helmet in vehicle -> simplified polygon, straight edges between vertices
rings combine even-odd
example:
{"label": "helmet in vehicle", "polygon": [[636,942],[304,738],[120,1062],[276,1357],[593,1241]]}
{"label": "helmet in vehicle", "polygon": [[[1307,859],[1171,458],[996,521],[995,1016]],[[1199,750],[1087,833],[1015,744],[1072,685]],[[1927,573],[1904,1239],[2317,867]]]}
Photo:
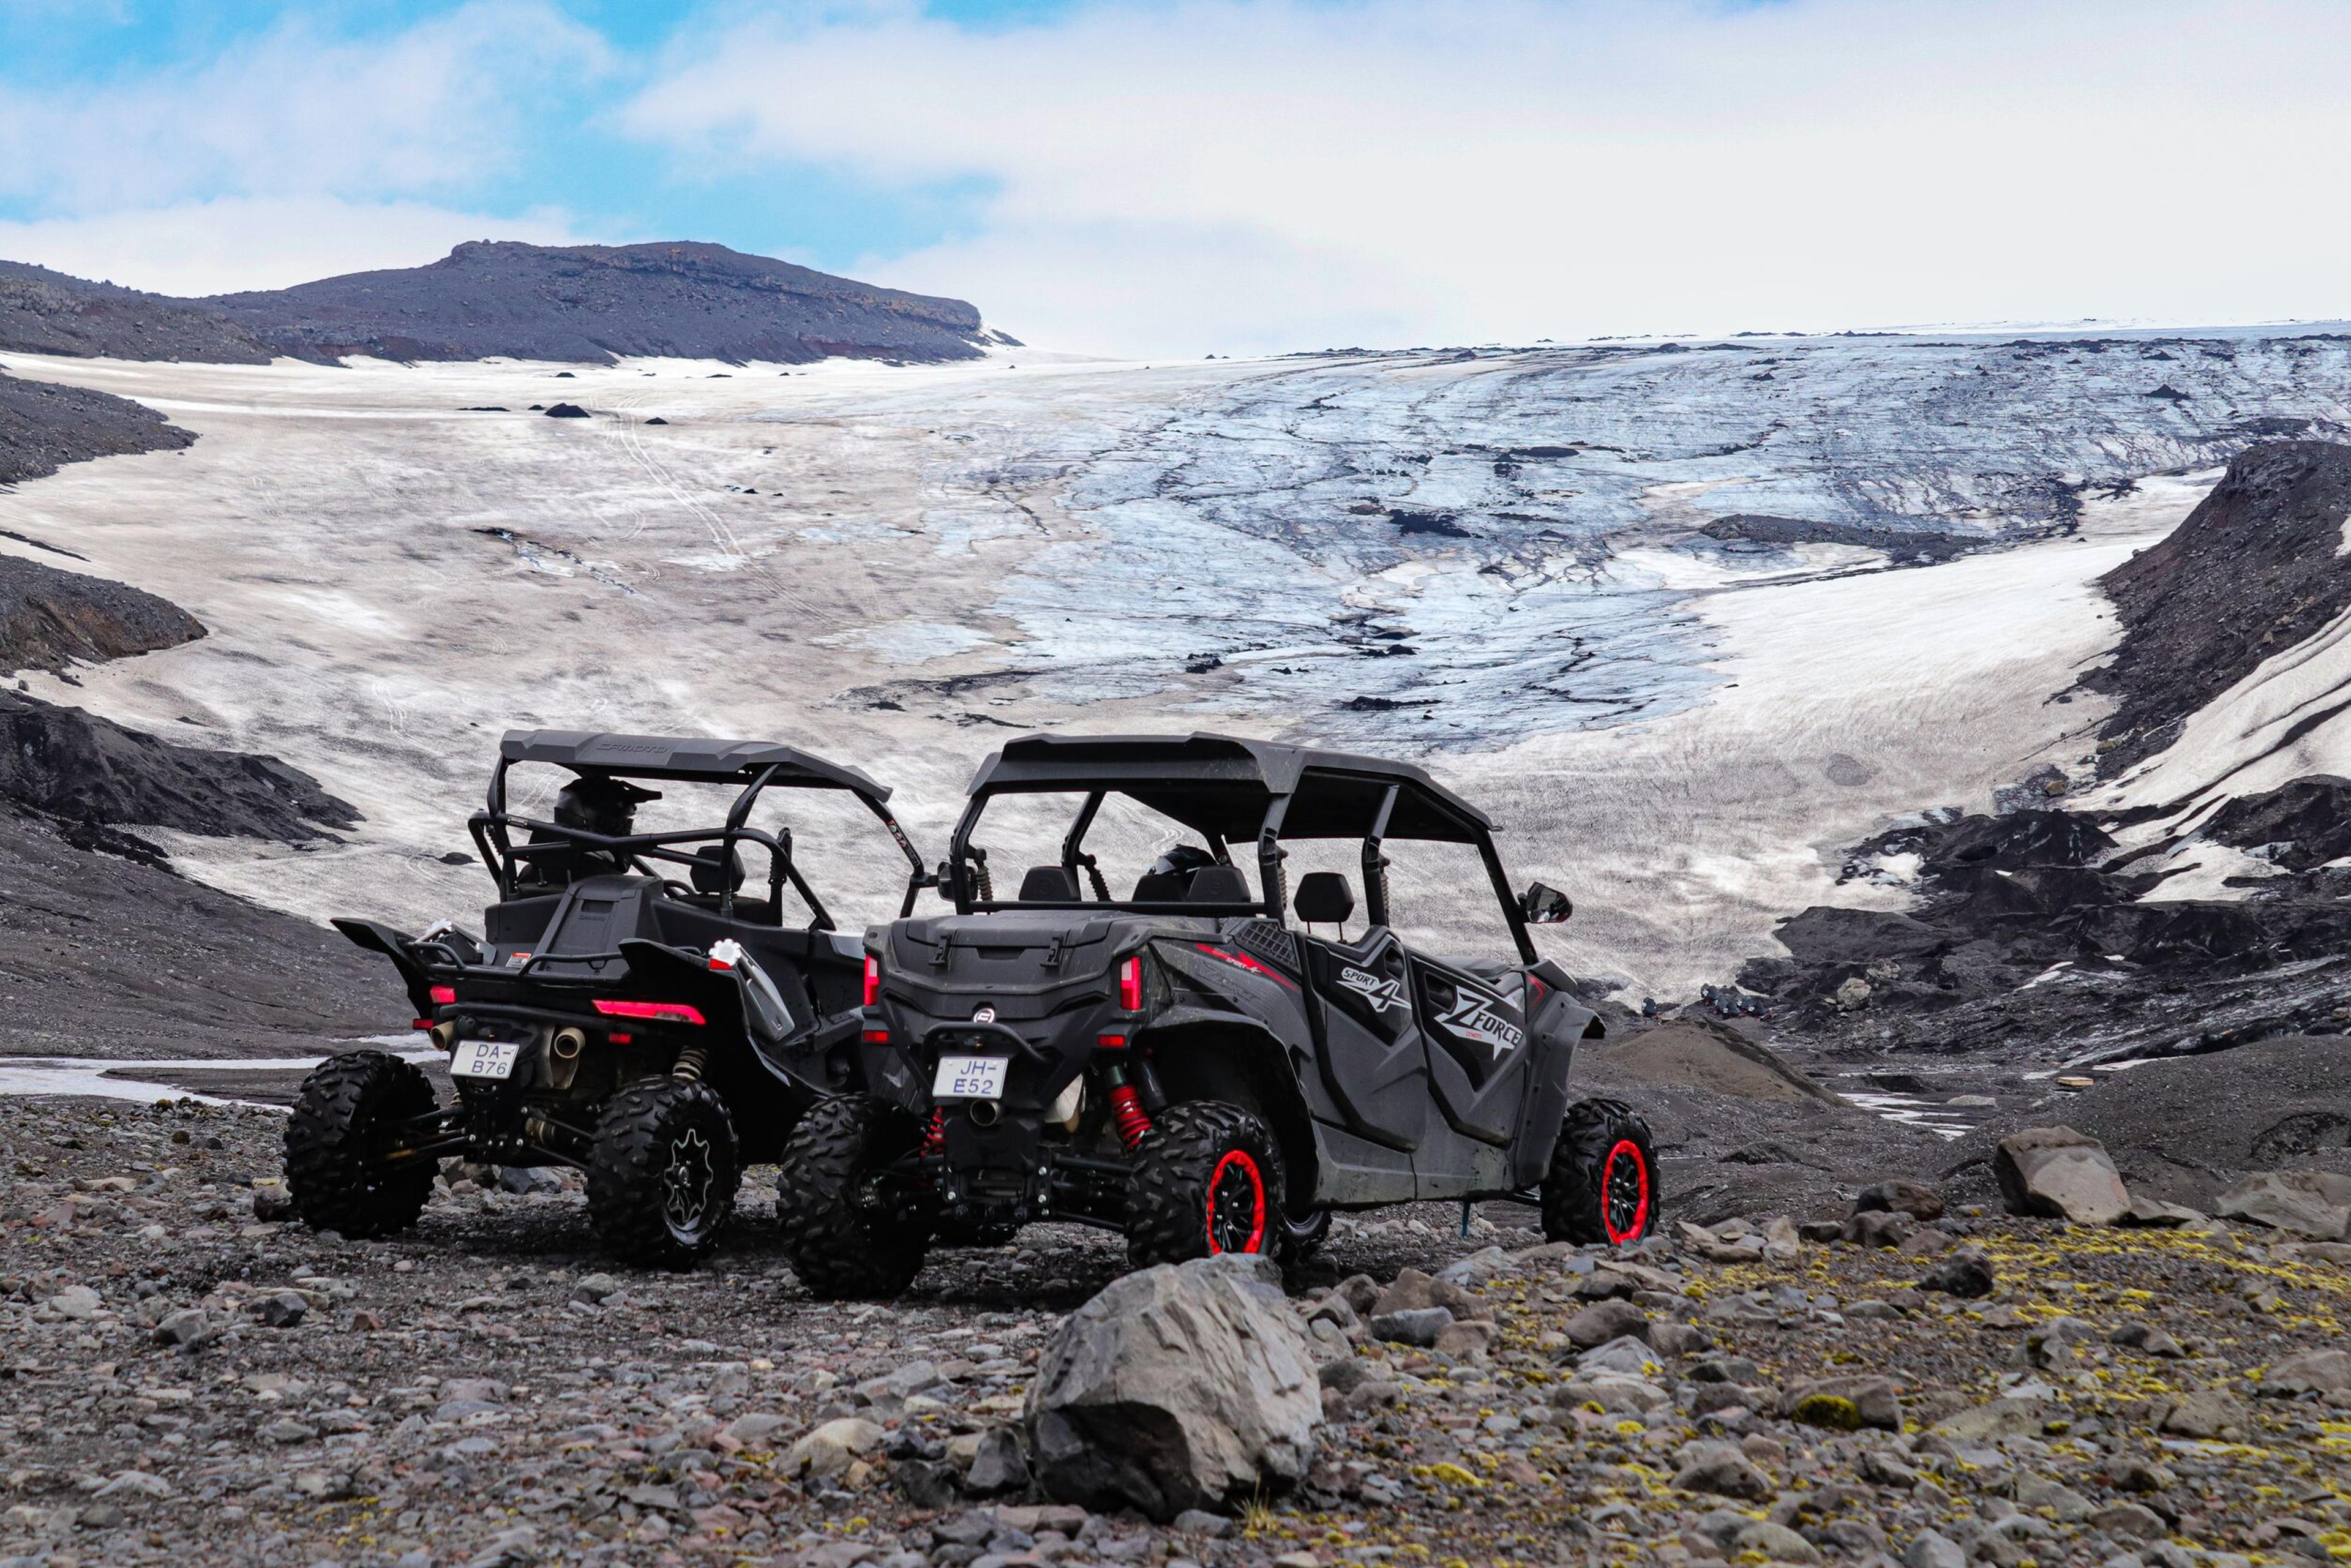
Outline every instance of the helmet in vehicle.
{"label": "helmet in vehicle", "polygon": [[632,831],[635,809],[643,801],[661,799],[661,794],[620,779],[595,775],[577,777],[562,787],[556,798],[553,815],[558,825],[611,837],[624,836]]}

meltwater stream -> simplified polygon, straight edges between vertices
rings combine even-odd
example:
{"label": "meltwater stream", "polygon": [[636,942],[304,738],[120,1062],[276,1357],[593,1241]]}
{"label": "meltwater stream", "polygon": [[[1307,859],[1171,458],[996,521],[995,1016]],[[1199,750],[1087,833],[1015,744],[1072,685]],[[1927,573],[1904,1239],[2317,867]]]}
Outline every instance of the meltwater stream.
{"label": "meltwater stream", "polygon": [[[202,1093],[154,1074],[175,1078],[209,1073],[305,1072],[329,1058],[322,1054],[313,1056],[233,1059],[166,1059],[31,1058],[0,1060],[0,1095],[20,1097],[94,1097],[144,1103],[162,1099],[188,1099],[205,1104],[254,1106],[280,1111],[285,1106],[263,1100]],[[390,1036],[350,1042],[383,1048],[412,1061],[439,1061],[439,1051],[415,1046],[408,1036]]]}

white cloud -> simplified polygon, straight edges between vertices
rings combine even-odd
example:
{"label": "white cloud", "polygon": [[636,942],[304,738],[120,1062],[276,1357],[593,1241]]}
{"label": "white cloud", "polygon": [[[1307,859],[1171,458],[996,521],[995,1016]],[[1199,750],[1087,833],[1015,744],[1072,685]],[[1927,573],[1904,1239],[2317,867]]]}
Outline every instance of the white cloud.
{"label": "white cloud", "polygon": [[325,194],[225,199],[23,222],[0,221],[0,256],[30,260],[57,271],[167,294],[189,296],[283,287],[350,272],[423,264],[438,259],[461,240],[493,238],[564,245],[580,242],[560,213],[532,214],[519,220],[490,217],[424,204],[361,202]]}
{"label": "white cloud", "polygon": [[1170,7],[1093,5],[1038,26],[971,32],[893,4],[739,18],[674,50],[623,120],[635,134],[706,158],[817,163],[889,186],[978,178],[990,189],[975,232],[872,267],[884,280],[967,295],[1008,329],[1066,345],[1151,352],[1655,332],[2107,316],[2210,321],[2351,312],[2339,260],[2351,246],[2351,209],[2325,198],[2351,175],[2351,10],[2329,0],[1802,0],[1733,10],[1695,0],[1656,5],[1202,0]]}
{"label": "white cloud", "polygon": [[0,193],[56,213],[97,213],[226,195],[340,194],[378,201],[446,193],[501,172],[517,148],[528,102],[609,68],[604,41],[543,0],[477,0],[392,35],[330,37],[297,19],[204,62],[141,74],[99,86],[78,84],[44,90],[0,88]]}

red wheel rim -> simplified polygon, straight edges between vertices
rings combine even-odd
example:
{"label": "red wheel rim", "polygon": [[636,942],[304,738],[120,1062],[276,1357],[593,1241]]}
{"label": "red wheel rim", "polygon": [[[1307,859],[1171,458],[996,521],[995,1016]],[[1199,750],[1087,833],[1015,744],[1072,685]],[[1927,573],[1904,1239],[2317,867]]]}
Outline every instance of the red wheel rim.
{"label": "red wheel rim", "polygon": [[1227,1252],[1255,1253],[1261,1250],[1267,1227],[1267,1207],[1263,1180],[1258,1164],[1246,1150],[1228,1150],[1217,1164],[1207,1185],[1205,1220],[1207,1245],[1211,1256]]}
{"label": "red wheel rim", "polygon": [[1651,1201],[1650,1182],[1645,1153],[1630,1139],[1619,1139],[1610,1150],[1603,1162],[1600,1186],[1603,1227],[1610,1242],[1620,1245],[1637,1239],[1646,1233]]}

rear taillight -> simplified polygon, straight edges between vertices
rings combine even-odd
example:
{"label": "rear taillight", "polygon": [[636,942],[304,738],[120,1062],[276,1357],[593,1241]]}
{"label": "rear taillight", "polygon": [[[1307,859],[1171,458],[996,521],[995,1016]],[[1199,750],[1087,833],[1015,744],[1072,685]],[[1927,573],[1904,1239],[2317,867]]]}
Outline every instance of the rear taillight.
{"label": "rear taillight", "polygon": [[457,1000],[456,993],[453,986],[436,985],[429,988],[430,998],[435,1005],[452,1005]]}
{"label": "rear taillight", "polygon": [[863,1006],[874,1007],[878,1002],[880,991],[880,977],[878,958],[871,954],[864,958],[863,981]]}
{"label": "rear taillight", "polygon": [[699,1009],[687,1004],[599,998],[592,1003],[597,1011],[607,1016],[644,1019],[653,1021],[704,1025],[706,1020]]}
{"label": "rear taillight", "polygon": [[1134,1012],[1142,1010],[1144,1004],[1144,985],[1142,958],[1137,955],[1123,959],[1119,971],[1119,1004],[1123,1010]]}

